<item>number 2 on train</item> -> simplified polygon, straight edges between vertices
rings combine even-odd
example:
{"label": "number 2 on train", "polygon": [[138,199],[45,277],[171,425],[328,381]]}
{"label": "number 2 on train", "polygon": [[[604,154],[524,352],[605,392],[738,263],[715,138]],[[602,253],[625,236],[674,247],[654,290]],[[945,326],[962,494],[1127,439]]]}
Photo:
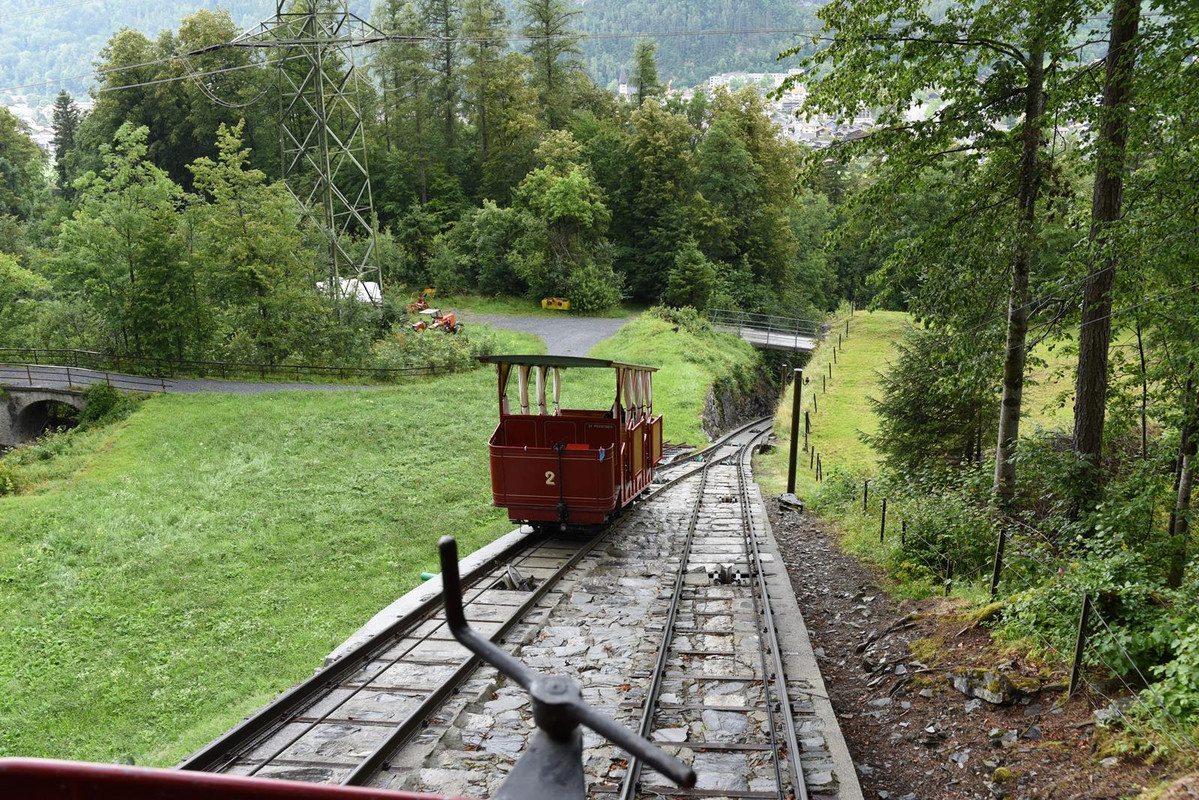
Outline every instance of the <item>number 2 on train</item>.
{"label": "number 2 on train", "polygon": [[545,471],[546,483],[547,486],[555,486],[555,473],[551,471]]}

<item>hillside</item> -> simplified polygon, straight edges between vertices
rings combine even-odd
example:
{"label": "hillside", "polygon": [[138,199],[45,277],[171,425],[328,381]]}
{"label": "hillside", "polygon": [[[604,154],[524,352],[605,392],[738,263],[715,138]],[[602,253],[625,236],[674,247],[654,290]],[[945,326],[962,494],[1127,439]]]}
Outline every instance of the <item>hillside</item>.
{"label": "hillside", "polygon": [[[36,106],[52,98],[61,88],[82,96],[92,83],[91,70],[97,55],[115,32],[125,27],[138,30],[153,38],[163,31],[176,29],[183,18],[200,9],[227,9],[238,26],[247,27],[271,15],[275,5],[267,0],[78,0],[74,2],[46,3],[35,0],[0,0],[0,16],[6,23],[0,30],[0,100],[24,95]],[[646,0],[595,0],[579,4],[583,11],[575,20],[579,31],[599,37],[584,41],[583,64],[601,87],[616,81],[630,57],[634,43],[629,38],[602,38],[611,33],[664,32],[687,30],[751,30],[814,27],[816,4],[763,0],[740,3],[679,0],[657,3]],[[658,53],[662,80],[689,87],[723,71],[779,71],[775,56],[795,38],[778,32],[758,34],[660,37]],[[350,5],[362,16],[369,16],[372,2],[357,0]],[[514,29],[520,25],[515,0],[508,0]]]}
{"label": "hillside", "polygon": [[[752,31],[819,28],[815,13],[821,3],[766,0],[699,2],[692,0],[665,0],[659,3],[640,0],[590,0],[579,18],[579,29],[597,37],[583,42],[583,59],[588,72],[601,87],[618,79],[622,67],[630,63],[634,42],[628,39],[602,38],[605,34],[639,32],[663,33],[694,30],[717,31]],[[799,37],[793,34],[775,32],[753,34],[657,37],[660,79],[679,88],[697,85],[712,75],[730,71],[777,72],[788,68],[777,61],[778,52],[793,45]]]}
{"label": "hillside", "polygon": [[[373,613],[418,583],[421,571],[436,569],[435,541],[453,533],[466,553],[511,529],[503,511],[492,507],[485,442],[495,423],[494,377],[485,369],[363,391],[172,395],[150,398],[127,420],[109,428],[70,432],[5,457],[28,492],[0,498],[0,741],[0,756],[26,755],[170,765],[302,677]],[[680,331],[647,314],[598,347],[595,353],[662,365],[654,405],[667,415],[667,438],[700,442],[699,411],[715,379],[754,368],[757,354],[725,333]],[[607,370],[575,370],[567,377],[567,399],[610,403],[613,379]],[[508,333],[503,350],[536,353],[544,344],[526,334]]]}
{"label": "hillside", "polygon": [[[98,54],[114,33],[123,28],[137,29],[153,39],[163,31],[176,29],[183,18],[201,9],[227,9],[238,26],[247,27],[271,15],[276,5],[268,0],[81,0],[57,2],[41,0],[0,0],[0,17],[5,23],[0,29],[0,99],[22,95],[34,100],[52,98],[61,88],[82,96],[92,84],[91,70]],[[369,0],[359,0],[351,4],[361,13],[370,8]]]}

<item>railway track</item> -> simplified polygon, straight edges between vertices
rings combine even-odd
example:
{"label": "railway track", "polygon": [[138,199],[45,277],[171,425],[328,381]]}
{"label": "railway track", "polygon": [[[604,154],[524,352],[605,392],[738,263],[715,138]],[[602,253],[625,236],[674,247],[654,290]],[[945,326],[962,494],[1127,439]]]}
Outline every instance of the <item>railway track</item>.
{"label": "railway track", "polygon": [[[578,675],[586,700],[695,766],[701,776],[698,788],[682,792],[592,734],[585,735],[585,758],[593,795],[806,798],[807,789],[800,759],[804,703],[791,703],[773,626],[764,571],[774,562],[760,551],[747,489],[749,452],[768,429],[759,419],[662,473],[665,482],[603,534],[587,540],[555,535],[531,536],[464,577],[467,620],[537,671]],[[437,596],[324,669],[179,765],[184,769],[470,795],[493,794],[531,734],[530,709],[523,693],[452,640]]]}

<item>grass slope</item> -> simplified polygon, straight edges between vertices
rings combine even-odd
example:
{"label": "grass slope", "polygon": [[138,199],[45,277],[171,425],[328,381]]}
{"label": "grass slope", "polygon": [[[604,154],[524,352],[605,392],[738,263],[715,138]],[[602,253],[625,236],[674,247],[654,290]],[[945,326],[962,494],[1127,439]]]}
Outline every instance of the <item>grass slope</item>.
{"label": "grass slope", "polygon": [[[877,465],[877,454],[861,440],[860,433],[876,431],[877,423],[868,399],[876,393],[879,375],[886,370],[893,353],[892,346],[911,323],[907,315],[899,312],[859,312],[849,318],[850,331],[836,357],[832,379],[828,380],[828,364],[833,361],[832,346],[836,344],[838,335],[845,336],[845,318],[835,322],[829,338],[815,352],[803,371],[809,382],[803,389],[802,409],[811,412],[812,429],[809,441],[821,458],[825,471],[838,466],[869,472]],[[759,457],[756,468],[758,480],[769,492],[785,492],[794,386],[781,399],[775,423],[778,446],[775,452]],[[797,492],[802,497],[815,487],[815,472],[808,468],[809,459],[801,450],[801,463],[797,473]],[[827,382],[827,393],[822,388],[822,376]],[[801,418],[800,437],[804,432]]]}
{"label": "grass slope", "polygon": [[[868,399],[877,392],[879,376],[889,370],[894,356],[893,345],[901,339],[904,330],[911,324],[908,315],[898,312],[859,312],[850,319],[850,336],[844,339],[826,393],[821,389],[821,376],[826,377],[838,334],[844,335],[845,318],[835,323],[830,337],[817,350],[804,370],[811,382],[804,388],[803,409],[813,411],[813,393],[819,410],[811,414],[812,428],[810,441],[820,455],[826,471],[839,466],[870,475],[878,464],[877,454],[861,440],[861,432],[875,432],[878,424]],[[1076,353],[1069,342],[1041,343],[1032,353],[1041,363],[1029,370],[1024,396],[1024,419],[1034,425],[1069,429],[1073,420],[1072,397]],[[785,492],[793,389],[789,388],[780,403],[775,425],[780,449],[759,459],[759,479],[770,492]],[[805,455],[797,475],[797,491],[802,495],[816,487],[815,475]],[[1128,346],[1122,339],[1118,346]]]}
{"label": "grass slope", "polygon": [[[152,397],[126,422],[40,445],[50,458],[20,467],[22,482],[36,487],[24,495],[0,498],[0,756],[23,755],[170,765],[311,672],[323,656],[383,606],[418,583],[420,571],[437,569],[436,540],[451,532],[469,552],[510,529],[503,511],[492,508],[485,441],[495,423],[494,382],[489,370],[481,370],[366,391]],[[664,366],[656,385],[656,407],[667,415],[667,436],[700,443],[702,402],[714,380],[756,363],[754,351],[731,336],[710,333],[697,337],[645,316],[596,349],[596,355]],[[612,401],[612,377],[605,370],[568,374],[568,387],[603,406]],[[544,352],[539,339],[511,333],[508,352]]]}
{"label": "grass slope", "polygon": [[[182,395],[155,397],[123,424],[79,439],[72,453],[41,466],[42,487],[30,495],[0,498],[0,755],[35,755],[107,761],[127,756],[139,763],[169,765],[287,687],[308,675],[321,658],[382,606],[418,583],[421,570],[436,570],[435,542],[443,534],[454,533],[468,552],[510,529],[503,511],[491,507],[485,441],[495,423],[494,383],[483,370],[375,390],[328,393],[284,392],[250,396]],[[527,337],[513,349],[534,350],[541,344]]]}

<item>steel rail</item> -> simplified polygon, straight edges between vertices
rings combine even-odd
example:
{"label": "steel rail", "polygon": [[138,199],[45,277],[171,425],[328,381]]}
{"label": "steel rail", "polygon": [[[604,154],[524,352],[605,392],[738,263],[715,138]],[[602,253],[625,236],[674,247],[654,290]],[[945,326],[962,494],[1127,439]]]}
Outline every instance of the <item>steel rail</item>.
{"label": "steel rail", "polygon": [[[473,655],[446,680],[369,756],[343,780],[343,785],[365,785],[409,739],[448,696],[471,675],[481,662],[479,656]],[[498,644],[511,629],[522,622],[524,618],[549,591],[585,556],[631,520],[629,504],[616,522],[595,536],[540,585],[509,619],[487,638]],[[677,477],[647,493],[644,498],[649,501],[662,492],[693,476],[698,471],[706,472],[709,464],[705,463],[702,468]],[[630,763],[638,760],[631,757]]]}
{"label": "steel rail", "polygon": [[[436,613],[442,606],[442,593],[438,593],[423,600],[409,612],[308,679],[298,684],[218,738],[191,755],[176,767],[181,770],[218,771],[233,761],[243,752],[268,739],[323,696],[335,689],[356,672]],[[534,535],[536,542],[523,540],[489,558],[466,574],[471,589],[494,575],[498,566],[534,553],[551,537],[547,535]]]}
{"label": "steel rail", "polygon": [[[176,769],[196,771],[219,771],[235,761],[240,755],[267,740],[364,666],[389,649],[400,639],[434,616],[442,607],[444,594],[439,591],[426,598],[385,628],[306,680],[293,687],[225,733],[183,760]],[[526,538],[495,554],[463,575],[463,582],[472,588],[493,575],[499,565],[528,557],[547,542],[555,538],[553,534],[531,534],[532,542]],[[672,477],[665,483],[653,485],[624,509],[620,517],[595,537],[589,547],[593,548],[624,523],[630,510],[639,503],[649,501],[707,467],[706,464]],[[758,420],[725,435],[703,452],[715,450],[753,424],[762,421]]]}
{"label": "steel rail", "polygon": [[[638,733],[642,738],[649,739],[670,655],[670,647],[675,631],[675,623],[682,597],[686,573],[707,483],[708,469],[712,462],[705,462],[700,471],[700,483],[692,510],[675,580],[669,609],[657,658],[644,703]],[[642,768],[642,760],[630,756],[619,795],[620,800],[632,800],[637,789]]]}
{"label": "steel rail", "polygon": [[[350,693],[328,708],[319,717],[307,723],[303,730],[296,732],[277,746],[273,752],[246,774],[253,776],[277,759],[293,745],[320,725],[328,723],[330,717],[348,702],[366,690],[390,668],[399,664],[406,655],[419,646],[433,640],[435,628],[402,653],[388,662],[362,681],[362,685],[355,688]],[[429,715],[423,712],[429,701],[427,697],[418,708],[408,714],[401,726],[413,724],[418,726]],[[550,536],[524,552],[517,565],[528,559],[537,555],[543,546],[558,541]],[[501,579],[496,570],[492,570],[474,585],[486,583],[489,578]],[[508,630],[527,610],[523,604],[517,619],[504,623],[503,630]],[[576,551],[559,570],[566,569],[580,556]],[[454,687],[459,681],[451,678],[444,682]],[[444,686],[439,686],[434,691],[435,696]],[[445,695],[439,695],[439,700],[443,700]],[[538,597],[543,596],[543,591]]]}
{"label": "steel rail", "polygon": [[673,460],[669,463],[658,468],[660,470],[672,470],[676,467],[699,459],[723,447],[729,446],[728,440],[740,435],[754,426],[772,420],[773,416],[765,416],[747,422],[722,435],[717,441],[700,450],[694,452],[687,456]]}
{"label": "steel rail", "polygon": [[[759,629],[759,653],[762,659],[763,685],[767,692],[767,704],[769,709],[769,683],[765,650],[768,643],[773,657],[775,696],[782,718],[788,753],[787,763],[790,769],[794,796],[798,800],[809,800],[802,768],[800,751],[794,723],[794,713],[787,689],[783,660],[774,621],[753,519],[746,474],[747,464],[761,434],[743,449],[737,464],[737,475],[742,514],[743,529],[746,539],[746,554],[755,575],[758,590],[754,603]],[[779,758],[775,736],[774,715],[768,712],[776,771],[779,775]],[[781,774],[778,789],[782,796]],[[762,642],[763,633],[768,637],[768,642]]]}

